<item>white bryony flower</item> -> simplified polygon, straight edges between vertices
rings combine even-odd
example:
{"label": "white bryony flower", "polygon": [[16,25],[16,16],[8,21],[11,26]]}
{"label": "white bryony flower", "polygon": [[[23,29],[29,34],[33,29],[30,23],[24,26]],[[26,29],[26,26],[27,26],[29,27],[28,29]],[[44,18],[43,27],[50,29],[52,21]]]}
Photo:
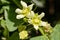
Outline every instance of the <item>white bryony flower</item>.
{"label": "white bryony flower", "polygon": [[28,36],[28,32],[24,30],[25,31],[21,31],[19,34],[20,39],[24,39]]}
{"label": "white bryony flower", "polygon": [[41,27],[42,26],[46,27],[47,26],[47,22],[42,21],[41,23]]}
{"label": "white bryony flower", "polygon": [[41,24],[41,26],[45,26],[43,27],[47,28],[52,26],[47,22],[42,21]]}
{"label": "white bryony flower", "polygon": [[51,33],[52,32],[52,28],[50,24],[47,22],[42,21],[41,23],[41,27],[42,25],[45,29],[45,32],[50,32]]}
{"label": "white bryony flower", "polygon": [[14,11],[20,15],[18,15],[15,17],[18,19],[20,19],[24,17],[27,17],[30,13],[34,4],[28,5],[27,7],[27,4],[25,2],[21,1],[21,5],[23,6],[23,9],[20,9],[18,8]]}
{"label": "white bryony flower", "polygon": [[28,21],[29,23],[33,25],[36,30],[38,30],[38,29],[41,24],[42,20],[41,21],[42,17],[43,19],[44,13],[39,14],[41,15],[36,14],[35,15],[33,11],[33,17],[31,17]]}

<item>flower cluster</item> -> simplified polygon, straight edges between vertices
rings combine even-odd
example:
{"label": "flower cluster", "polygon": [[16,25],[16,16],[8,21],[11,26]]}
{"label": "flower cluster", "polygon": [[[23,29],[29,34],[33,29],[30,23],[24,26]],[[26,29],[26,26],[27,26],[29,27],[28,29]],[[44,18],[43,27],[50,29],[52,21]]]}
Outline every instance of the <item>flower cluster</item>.
{"label": "flower cluster", "polygon": [[18,19],[20,19],[26,17],[31,14],[32,13],[30,13],[34,4],[32,4],[28,6],[27,5],[25,2],[21,1],[21,6],[22,4],[23,8],[22,10],[18,8],[17,8],[15,12],[19,14],[15,17]]}
{"label": "flower cluster", "polygon": [[42,19],[44,15],[43,11],[39,16],[37,12],[36,15],[33,11],[33,15],[28,21],[29,23],[33,25],[36,30],[38,30],[39,26],[41,26],[42,22],[42,20],[40,19]]}
{"label": "flower cluster", "polygon": [[25,31],[22,31],[19,33],[20,39],[24,39],[28,36],[28,32],[24,30]]}
{"label": "flower cluster", "polygon": [[[25,2],[21,1],[21,6],[22,4],[23,9],[20,9],[18,8],[14,11],[19,14],[15,17],[18,19],[25,18],[27,18],[27,22],[32,25],[33,25],[33,26],[37,31],[41,25],[42,26],[46,28],[48,30],[45,30],[46,32],[50,30],[49,28],[51,27],[49,23],[42,21],[41,19],[44,17],[45,13],[43,11],[39,16],[37,12],[36,14],[33,10],[32,12],[32,8],[34,4],[33,4],[27,6],[27,4]],[[24,39],[28,36],[28,32],[27,31],[23,31],[19,33],[20,39]]]}

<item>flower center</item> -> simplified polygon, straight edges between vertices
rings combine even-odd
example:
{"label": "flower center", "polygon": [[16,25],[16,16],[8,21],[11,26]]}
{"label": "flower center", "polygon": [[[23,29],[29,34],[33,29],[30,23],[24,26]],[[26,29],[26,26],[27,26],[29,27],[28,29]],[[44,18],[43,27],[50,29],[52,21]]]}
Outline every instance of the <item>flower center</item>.
{"label": "flower center", "polygon": [[40,22],[40,20],[38,19],[33,19],[32,22],[34,24],[39,24]]}
{"label": "flower center", "polygon": [[23,9],[23,13],[22,11],[23,15],[26,15],[24,16],[28,15],[29,11],[27,7],[26,9]]}

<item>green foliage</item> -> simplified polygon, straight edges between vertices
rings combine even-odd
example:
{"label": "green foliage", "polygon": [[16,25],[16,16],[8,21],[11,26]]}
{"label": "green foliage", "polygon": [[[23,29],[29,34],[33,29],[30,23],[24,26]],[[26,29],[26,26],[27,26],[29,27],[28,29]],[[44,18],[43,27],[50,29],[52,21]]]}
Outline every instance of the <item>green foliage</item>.
{"label": "green foliage", "polygon": [[3,12],[3,9],[0,9],[0,14],[4,13]]}
{"label": "green foliage", "polygon": [[1,20],[1,26],[5,29],[6,24],[5,20]]}
{"label": "green foliage", "polygon": [[15,27],[13,22],[8,19],[8,15],[6,9],[5,12],[6,24],[9,31],[13,31],[17,29],[17,27]]}
{"label": "green foliage", "polygon": [[14,32],[8,39],[9,40],[19,40],[19,37],[18,32]]}
{"label": "green foliage", "polygon": [[60,40],[60,24],[56,24],[56,25],[53,30],[53,34],[52,32],[50,37],[52,38],[50,39],[53,40]]}
{"label": "green foliage", "polygon": [[10,36],[7,34],[9,34],[8,29],[7,29],[5,20],[1,20],[1,25],[4,29],[3,35],[6,37]]}
{"label": "green foliage", "polygon": [[1,0],[2,4],[6,4],[5,3],[9,4],[10,2],[6,0]]}
{"label": "green foliage", "polygon": [[38,37],[34,37],[29,40],[49,40],[48,37],[44,36],[36,36]]}
{"label": "green foliage", "polygon": [[56,25],[53,30],[53,31],[49,37],[48,39],[46,36],[39,36],[31,38],[30,40],[60,40],[60,24],[59,23],[57,24]]}
{"label": "green foliage", "polygon": [[[51,33],[47,32],[47,34],[46,35],[44,30],[46,29],[42,27],[39,27],[39,30],[37,30],[38,32],[36,32],[36,30],[34,30],[33,25],[28,23],[28,18],[27,17],[25,17],[21,19],[18,19],[16,17],[19,14],[15,13],[15,11],[18,8],[22,9],[22,6],[20,2],[21,0],[0,0],[0,35],[2,33],[2,35],[0,36],[5,37],[7,40],[20,40],[20,35],[19,34],[21,31],[24,31],[24,30],[28,32],[29,36],[26,39],[28,39],[29,38],[29,40],[60,40],[60,22],[56,24],[56,26],[55,27],[51,29],[52,31]],[[44,7],[44,4],[45,4],[45,0],[22,0],[27,3],[28,6],[29,4],[34,3],[35,6],[34,6],[35,8],[33,10],[36,10],[37,7]],[[36,32],[36,34],[38,34],[38,35],[36,35],[36,38],[34,34],[35,34],[33,31],[35,31]],[[34,35],[34,37],[31,35],[32,34]],[[24,34],[22,36],[24,36]],[[40,3],[40,6],[39,6]],[[37,3],[37,2],[39,2]],[[3,29],[1,30],[1,29]],[[24,11],[24,10],[23,10]],[[24,18],[25,18],[25,19]],[[37,21],[37,20],[36,20]],[[33,29],[33,30],[32,30]],[[38,36],[39,35],[39,36]]]}

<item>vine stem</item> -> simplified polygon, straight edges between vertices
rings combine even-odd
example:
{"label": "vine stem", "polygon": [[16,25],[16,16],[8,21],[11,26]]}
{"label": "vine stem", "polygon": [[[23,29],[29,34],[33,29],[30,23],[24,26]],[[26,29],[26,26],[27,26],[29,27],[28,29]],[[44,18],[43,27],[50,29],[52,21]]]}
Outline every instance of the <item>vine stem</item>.
{"label": "vine stem", "polygon": [[48,40],[50,40],[48,36],[46,36],[41,28],[39,28],[39,30],[42,34],[44,36],[48,38]]}
{"label": "vine stem", "polygon": [[42,29],[40,27],[39,30],[42,34],[43,35],[45,35]]}
{"label": "vine stem", "polygon": [[22,8],[15,0],[11,0],[20,8]]}
{"label": "vine stem", "polygon": [[37,8],[37,5],[34,9],[34,12]]}
{"label": "vine stem", "polygon": [[31,25],[32,24],[28,24],[27,26]]}

